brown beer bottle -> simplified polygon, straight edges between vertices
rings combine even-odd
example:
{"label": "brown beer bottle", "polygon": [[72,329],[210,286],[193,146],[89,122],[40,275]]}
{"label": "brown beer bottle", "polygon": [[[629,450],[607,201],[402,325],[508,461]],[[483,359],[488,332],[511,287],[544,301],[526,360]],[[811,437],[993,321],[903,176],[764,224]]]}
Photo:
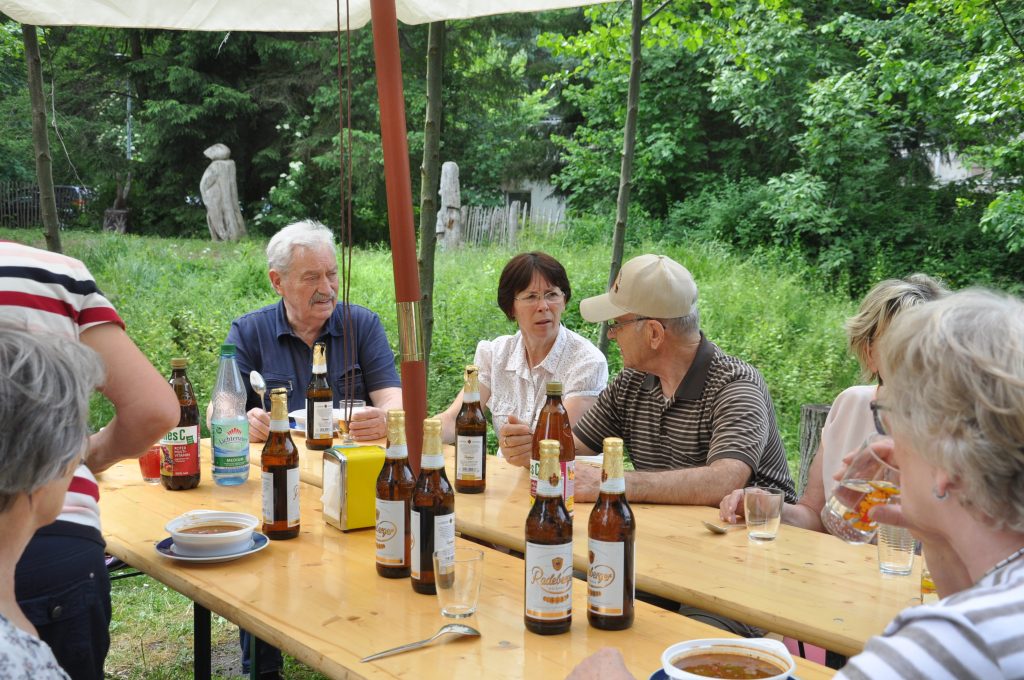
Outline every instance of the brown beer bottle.
{"label": "brown beer bottle", "polygon": [[537,476],[539,468],[540,454],[540,442],[547,439],[558,441],[560,446],[559,457],[563,499],[570,516],[574,514],[575,447],[567,413],[562,403],[562,384],[556,381],[546,383],[547,400],[539,415],[534,433],[531,466],[531,504],[536,494]]}
{"label": "brown beer bottle", "polygon": [[591,626],[604,630],[623,630],[631,627],[634,617],[635,581],[635,517],[625,497],[625,484],[623,468],[623,439],[610,437],[603,440],[603,468],[599,493],[590,515],[588,526],[588,620]]}
{"label": "brown beer bottle", "polygon": [[289,539],[298,536],[300,519],[298,452],[290,436],[287,406],[287,389],[282,387],[271,389],[271,418],[270,431],[261,456],[262,484],[262,510],[263,518],[262,531],[269,539]]}
{"label": "brown beer bottle", "polygon": [[389,410],[387,414],[388,443],[383,466],[376,483],[376,570],[379,575],[389,578],[402,578],[410,576],[410,559],[411,531],[409,517],[412,497],[416,481],[409,463],[405,427],[405,412],[401,410]]}
{"label": "brown beer bottle", "polygon": [[417,593],[432,594],[436,593],[433,560],[433,552],[442,552],[447,563],[454,562],[455,527],[454,492],[446,476],[444,456],[441,441],[441,421],[437,419],[425,419],[423,428],[424,432],[420,471],[413,494],[410,518],[412,533],[411,560],[411,575],[412,587]]}
{"label": "brown beer bottle", "polygon": [[481,404],[479,389],[478,367],[474,365],[466,365],[462,405],[456,420],[456,439],[455,490],[462,493],[480,493],[485,490],[486,480],[486,463],[487,455],[486,446],[487,424]]}
{"label": "brown beer bottle", "polygon": [[525,596],[524,621],[527,629],[537,634],[548,635],[566,632],[570,629],[572,620],[572,583],[573,579],[572,520],[567,511],[563,500],[558,457],[558,441],[545,440],[540,443],[540,463],[536,501],[530,510],[525,525]]}
{"label": "brown beer bottle", "polygon": [[312,377],[306,392],[306,445],[308,449],[321,450],[329,448],[333,445],[333,435],[336,425],[333,413],[333,393],[328,381],[325,351],[325,343],[317,342],[313,347]]}
{"label": "brown beer bottle", "polygon": [[179,423],[160,440],[161,456],[160,479],[164,488],[171,490],[183,490],[195,488],[200,483],[199,440],[199,413],[195,393],[186,373],[187,359],[174,357],[171,361],[172,372],[169,382],[175,392],[180,405]]}

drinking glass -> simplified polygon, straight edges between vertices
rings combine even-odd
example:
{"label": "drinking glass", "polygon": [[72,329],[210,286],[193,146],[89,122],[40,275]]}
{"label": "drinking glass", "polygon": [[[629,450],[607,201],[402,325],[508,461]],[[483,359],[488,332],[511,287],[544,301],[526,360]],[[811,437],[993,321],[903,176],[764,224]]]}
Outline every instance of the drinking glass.
{"label": "drinking glass", "polygon": [[821,519],[828,532],[852,544],[869,543],[875,536],[878,525],[869,516],[869,510],[877,505],[898,502],[899,488],[899,472],[881,459],[875,451],[876,445],[888,439],[879,435],[870,435],[851,461],[841,481],[836,486],[821,513]]}
{"label": "drinking glass", "polygon": [[779,489],[756,487],[746,487],[744,491],[744,509],[748,540],[755,542],[767,542],[775,539],[781,522],[781,510],[784,499],[783,492]]}
{"label": "drinking glass", "polygon": [[908,575],[912,572],[915,552],[916,542],[908,529],[886,524],[879,524],[877,534],[878,561],[880,571],[885,574],[898,575]]}
{"label": "drinking glass", "polygon": [[465,618],[473,615],[477,607],[482,579],[483,550],[471,548],[459,547],[454,549],[454,560],[450,551],[439,551],[434,553],[433,557],[436,591],[442,615],[451,618]]}
{"label": "drinking glass", "polygon": [[338,430],[344,443],[352,443],[353,439],[349,432],[348,424],[353,415],[360,412],[365,409],[365,401],[356,399],[348,400],[339,400],[337,424]]}
{"label": "drinking glass", "polygon": [[143,481],[149,484],[159,484],[161,480],[161,467],[163,447],[159,445],[154,445],[138,458]]}

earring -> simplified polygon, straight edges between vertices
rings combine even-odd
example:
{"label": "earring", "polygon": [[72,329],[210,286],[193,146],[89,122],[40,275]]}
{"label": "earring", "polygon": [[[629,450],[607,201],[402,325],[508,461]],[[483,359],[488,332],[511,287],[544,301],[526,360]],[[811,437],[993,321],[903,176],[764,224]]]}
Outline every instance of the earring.
{"label": "earring", "polygon": [[948,489],[944,491],[940,495],[938,492],[937,487],[933,487],[933,495],[936,499],[941,501],[946,499],[948,495]]}

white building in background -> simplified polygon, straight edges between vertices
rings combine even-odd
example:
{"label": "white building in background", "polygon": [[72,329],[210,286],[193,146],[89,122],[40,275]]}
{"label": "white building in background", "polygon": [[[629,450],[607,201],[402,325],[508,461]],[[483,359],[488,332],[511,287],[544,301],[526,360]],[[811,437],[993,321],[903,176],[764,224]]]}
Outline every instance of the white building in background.
{"label": "white building in background", "polygon": [[517,201],[522,205],[529,205],[528,210],[530,221],[536,224],[550,225],[550,227],[560,226],[564,220],[565,206],[565,199],[557,194],[555,187],[547,181],[539,180],[518,180],[504,183],[501,188],[505,195],[505,204],[508,208],[513,202]]}
{"label": "white building in background", "polygon": [[932,176],[937,184],[942,185],[977,178],[981,178],[988,173],[984,167],[973,165],[969,167],[962,164],[958,155],[954,153],[940,153],[928,150],[927,155],[930,164]]}

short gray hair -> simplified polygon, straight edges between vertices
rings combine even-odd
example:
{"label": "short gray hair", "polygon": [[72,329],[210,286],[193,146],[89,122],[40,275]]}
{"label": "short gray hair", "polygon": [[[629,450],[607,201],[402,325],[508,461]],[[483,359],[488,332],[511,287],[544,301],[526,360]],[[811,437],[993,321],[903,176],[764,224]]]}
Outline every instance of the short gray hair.
{"label": "short gray hair", "polygon": [[691,308],[690,313],[685,316],[667,319],[659,319],[663,324],[667,330],[679,336],[688,336],[699,332],[700,328],[700,317],[699,310],[695,301]]}
{"label": "short gray hair", "polygon": [[19,495],[32,492],[62,475],[69,464],[82,454],[88,434],[89,399],[92,392],[104,380],[104,368],[99,356],[90,348],[79,343],[11,328],[0,328],[0,429],[4,433],[0,438],[0,512],[4,511]]}
{"label": "short gray hair", "polygon": [[997,528],[1024,533],[1024,301],[977,289],[960,292],[903,312],[893,322],[880,343],[879,360],[887,381],[883,400],[891,410],[891,426],[897,437],[904,436],[918,454],[944,471],[961,484],[955,498],[973,514],[987,518]]}
{"label": "short gray hair", "polygon": [[271,238],[266,251],[268,264],[268,268],[283,273],[288,271],[296,247],[318,248],[323,247],[330,248],[332,254],[336,254],[335,242],[333,233],[327,226],[312,220],[305,220],[290,224],[280,230]]}

